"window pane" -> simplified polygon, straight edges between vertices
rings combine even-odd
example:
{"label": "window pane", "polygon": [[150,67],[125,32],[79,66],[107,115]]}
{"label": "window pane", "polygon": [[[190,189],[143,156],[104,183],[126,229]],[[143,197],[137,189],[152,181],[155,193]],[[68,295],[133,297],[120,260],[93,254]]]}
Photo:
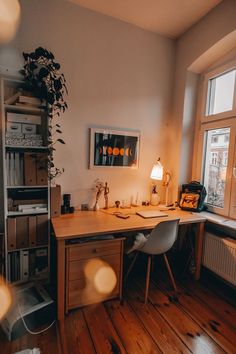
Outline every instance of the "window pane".
{"label": "window pane", "polygon": [[235,76],[236,70],[233,70],[214,78],[209,81],[209,91],[207,106],[207,115],[211,115],[232,110],[233,106],[234,89],[235,83]]}
{"label": "window pane", "polygon": [[221,128],[207,131],[206,136],[205,154],[204,165],[204,180],[203,182],[206,188],[207,192],[207,198],[206,202],[211,205],[217,207],[224,208],[224,198],[226,178],[226,174],[228,162],[228,154],[229,144],[230,128]]}

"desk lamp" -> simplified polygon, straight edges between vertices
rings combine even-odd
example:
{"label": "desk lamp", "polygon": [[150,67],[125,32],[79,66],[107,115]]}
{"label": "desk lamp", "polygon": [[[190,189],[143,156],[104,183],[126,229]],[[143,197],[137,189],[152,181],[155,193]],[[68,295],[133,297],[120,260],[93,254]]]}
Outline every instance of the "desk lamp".
{"label": "desk lamp", "polygon": [[[153,166],[150,177],[153,180],[162,180],[163,178],[163,167],[160,161],[160,158],[158,158],[157,163]],[[155,206],[159,204],[160,200],[159,194],[158,194],[157,190],[157,186],[155,182],[154,182],[152,187],[151,202],[150,200],[151,205]]]}
{"label": "desk lamp", "polygon": [[[165,197],[165,206],[168,206],[168,194],[169,184],[171,179],[171,175],[169,172],[165,171],[163,166],[160,161],[160,157],[159,157],[156,164],[153,167],[151,173],[150,178],[154,180],[162,180],[163,182],[163,186],[167,187],[166,188]],[[160,200],[160,197],[158,196],[156,188],[157,188],[156,184],[155,183],[152,189],[151,204],[152,205],[158,205]],[[158,199],[157,203],[155,200],[157,200]]]}

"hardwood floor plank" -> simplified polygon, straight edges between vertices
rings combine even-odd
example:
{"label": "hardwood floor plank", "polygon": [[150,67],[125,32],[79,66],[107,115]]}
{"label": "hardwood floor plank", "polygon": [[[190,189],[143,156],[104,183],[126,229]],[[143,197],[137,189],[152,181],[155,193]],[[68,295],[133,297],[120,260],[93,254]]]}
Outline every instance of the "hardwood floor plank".
{"label": "hardwood floor plank", "polygon": [[110,353],[117,354],[121,354],[126,353],[126,351],[105,309],[103,304],[101,303],[96,305],[84,307],[83,309],[83,313],[87,324],[95,347],[96,353],[101,354],[106,354]]}
{"label": "hardwood floor plank", "polygon": [[70,312],[70,315],[65,318],[65,331],[64,336],[66,337],[67,347],[67,352],[75,354],[92,354],[96,353],[86,322],[83,315],[82,310],[78,309],[80,310]]}
{"label": "hardwood floor plank", "polygon": [[54,325],[47,331],[40,334],[35,335],[31,335],[27,334],[18,339],[11,342],[8,342],[4,335],[1,335],[0,344],[0,353],[6,354],[10,354],[26,349],[31,349],[35,347],[39,348],[42,354],[46,354],[50,353],[61,354],[58,346],[57,339],[56,326]]}
{"label": "hardwood floor plank", "polygon": [[170,301],[168,297],[161,291],[157,288],[153,282],[151,282],[150,287],[149,294],[149,298],[152,303],[156,309],[169,324],[178,335],[181,339],[188,347],[194,353],[210,353],[215,354],[224,352],[205,332],[198,324],[194,321],[182,310],[174,303]]}
{"label": "hardwood floor plank", "polygon": [[132,282],[132,288],[126,291],[125,296],[127,299],[130,306],[149,333],[155,342],[163,353],[175,354],[186,353],[191,353],[191,352],[169,325],[156,310],[153,305],[149,302],[145,305],[143,302],[143,298],[137,286]]}
{"label": "hardwood floor plank", "polygon": [[231,289],[225,284],[210,273],[209,275],[209,271],[205,271],[202,277],[201,278],[201,282],[208,288],[215,293],[216,296],[220,297],[225,301],[229,303],[233,306],[236,307],[236,298],[235,293],[236,292]]}
{"label": "hardwood floor plank", "polygon": [[161,352],[152,338],[148,333],[143,325],[129,306],[125,300],[122,305],[118,300],[113,300],[106,303],[105,306],[116,329],[126,349],[128,354],[156,354]]}
{"label": "hardwood floor plank", "polygon": [[178,298],[174,296],[167,285],[159,277],[158,286],[161,291],[165,293],[168,296],[169,300],[174,302],[177,306],[188,314],[212,339],[228,353],[235,353],[235,343],[236,333],[235,329],[232,329],[228,324],[221,320],[221,317],[217,315],[208,308],[208,306],[198,300],[196,300],[194,296],[187,291],[178,283]]}
{"label": "hardwood floor plank", "polygon": [[199,282],[191,279],[180,280],[181,285],[185,290],[189,292],[197,299],[202,303],[208,306],[209,309],[221,317],[221,319],[231,326],[236,329],[236,307],[225,301],[220,297],[216,296],[214,292],[213,292],[208,288]]}

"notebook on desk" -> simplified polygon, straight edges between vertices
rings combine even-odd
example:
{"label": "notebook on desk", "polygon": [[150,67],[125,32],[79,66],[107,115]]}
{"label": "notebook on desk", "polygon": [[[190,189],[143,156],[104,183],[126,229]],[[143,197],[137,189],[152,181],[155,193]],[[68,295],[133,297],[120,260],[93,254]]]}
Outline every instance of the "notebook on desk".
{"label": "notebook on desk", "polygon": [[169,215],[164,212],[163,212],[156,210],[145,210],[141,211],[137,211],[136,214],[144,218],[148,218],[165,217]]}

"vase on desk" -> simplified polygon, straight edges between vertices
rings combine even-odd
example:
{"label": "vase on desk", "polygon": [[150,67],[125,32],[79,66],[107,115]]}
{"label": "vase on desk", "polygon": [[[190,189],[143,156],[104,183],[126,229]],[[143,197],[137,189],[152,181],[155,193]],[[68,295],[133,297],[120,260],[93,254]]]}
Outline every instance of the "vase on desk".
{"label": "vase on desk", "polygon": [[155,206],[159,205],[160,201],[160,197],[158,193],[156,192],[157,193],[152,193],[151,196],[150,204],[153,206]]}

